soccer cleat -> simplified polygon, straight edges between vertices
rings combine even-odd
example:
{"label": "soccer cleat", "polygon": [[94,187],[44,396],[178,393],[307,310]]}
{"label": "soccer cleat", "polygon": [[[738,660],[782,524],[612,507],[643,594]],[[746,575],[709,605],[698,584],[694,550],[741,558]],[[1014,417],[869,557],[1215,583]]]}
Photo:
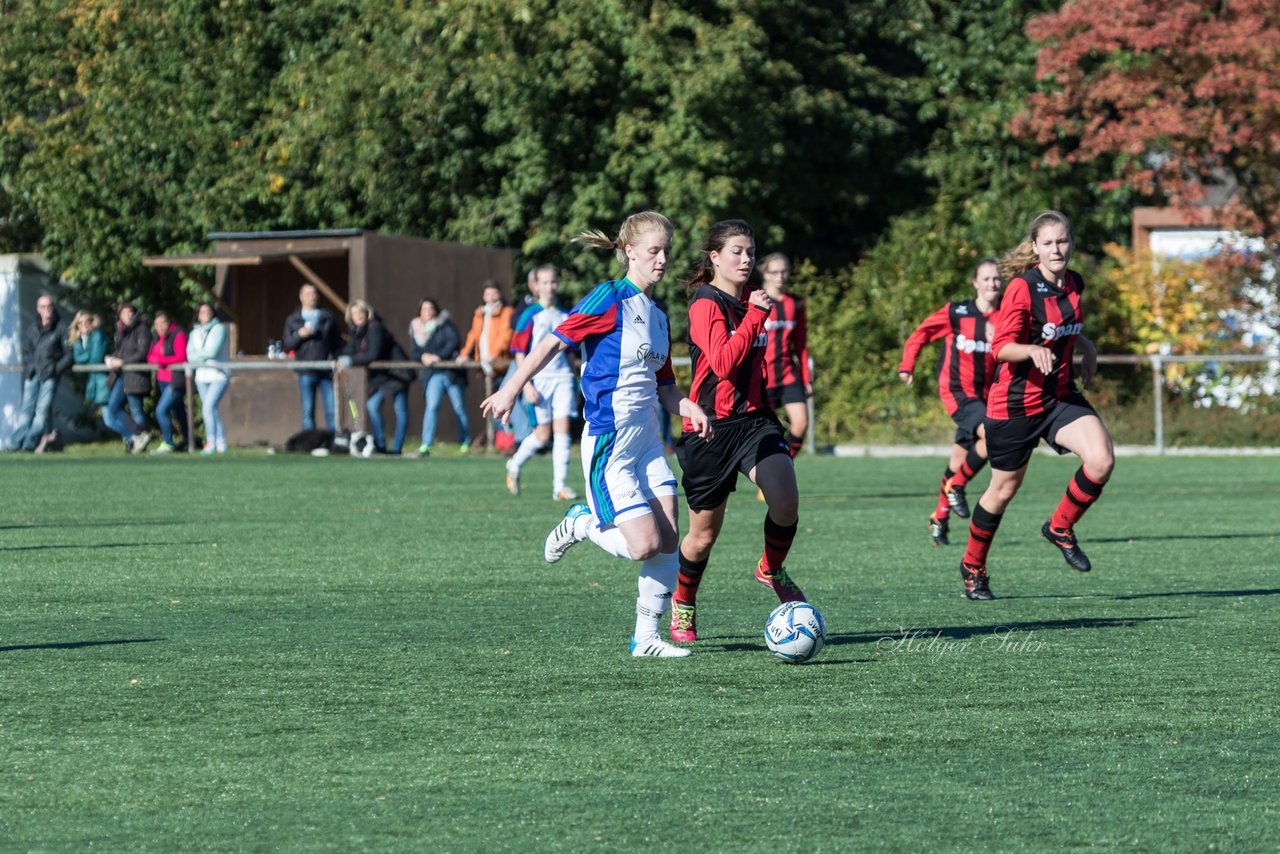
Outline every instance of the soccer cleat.
{"label": "soccer cleat", "polygon": [[672,641],[681,643],[697,641],[696,618],[696,605],[673,601],[670,629]]}
{"label": "soccer cleat", "polygon": [[756,573],[756,580],[772,589],[778,597],[781,603],[792,602],[806,602],[807,600],[800,588],[790,577],[784,567],[780,567],[772,573],[766,573],[763,569],[763,557],[757,564]]}
{"label": "soccer cleat", "polygon": [[632,657],[682,658],[691,656],[692,651],[688,649],[677,647],[662,640],[656,636],[649,640],[639,644],[633,636],[630,641],[630,649]]}
{"label": "soccer cleat", "polygon": [[512,468],[509,462],[506,466],[506,487],[511,495],[516,496],[520,496],[520,470]]}
{"label": "soccer cleat", "polygon": [[959,518],[968,518],[970,515],[970,510],[966,500],[965,489],[964,485],[952,485],[949,481],[944,493],[951,511],[955,513]]}
{"label": "soccer cleat", "polygon": [[584,539],[577,536],[575,532],[575,523],[578,518],[590,514],[590,510],[586,504],[576,503],[569,508],[561,521],[547,536],[544,547],[544,557],[547,563],[554,563],[560,560],[570,547]]}
{"label": "soccer cleat", "polygon": [[988,575],[984,566],[973,566],[962,560],[960,564],[960,571],[963,583],[962,595],[971,600],[991,600],[995,598],[990,589]]}
{"label": "soccer cleat", "polygon": [[130,451],[135,454],[139,454],[144,452],[150,443],[152,438],[150,434],[145,432],[140,432],[132,437],[130,444]]}
{"label": "soccer cleat", "polygon": [[572,489],[565,488],[554,492],[553,493],[553,500],[560,501],[576,501],[580,496]]}
{"label": "soccer cleat", "polygon": [[175,448],[171,443],[162,441],[160,445],[151,451],[151,455],[166,455],[174,452]]}
{"label": "soccer cleat", "polygon": [[425,457],[430,455],[431,446],[426,444],[421,444],[418,448],[417,453],[419,457]]}
{"label": "soccer cleat", "polygon": [[935,546],[948,546],[949,520],[946,518],[929,517],[928,524],[930,535]]}
{"label": "soccer cleat", "polygon": [[1060,531],[1052,527],[1050,520],[1046,520],[1042,526],[1041,533],[1044,538],[1059,549],[1069,566],[1080,572],[1088,572],[1092,569],[1090,560],[1080,548],[1072,530]]}

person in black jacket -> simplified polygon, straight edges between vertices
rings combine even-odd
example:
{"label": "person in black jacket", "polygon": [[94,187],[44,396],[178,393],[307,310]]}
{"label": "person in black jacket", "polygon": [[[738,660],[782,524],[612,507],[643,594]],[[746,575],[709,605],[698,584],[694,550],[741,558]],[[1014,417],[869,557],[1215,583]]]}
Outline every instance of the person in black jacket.
{"label": "person in black jacket", "polygon": [[435,300],[428,298],[421,300],[419,316],[410,323],[411,359],[425,366],[419,372],[424,389],[425,404],[419,454],[427,456],[434,441],[440,404],[443,396],[447,393],[458,424],[461,448],[465,452],[469,447],[469,423],[465,408],[466,373],[462,370],[434,367],[437,363],[449,363],[455,360],[461,344],[460,336],[447,311],[441,312]]}
{"label": "person in black jacket", "polygon": [[[371,369],[367,371],[369,396],[366,402],[366,410],[377,453],[401,454],[407,430],[408,410],[407,390],[413,376],[409,369]],[[339,362],[342,368],[353,366],[366,366],[375,361],[407,361],[408,357],[387,330],[370,305],[363,300],[354,300],[346,312],[349,337]],[[392,396],[396,422],[395,434],[391,448],[387,448],[381,406],[387,394]]]}
{"label": "person in black jacket", "polygon": [[[108,403],[103,412],[103,422],[110,429],[120,435],[129,451],[140,454],[150,442],[147,420],[143,410],[143,398],[151,392],[151,373],[142,371],[120,371],[124,364],[145,363],[151,343],[150,323],[148,318],[138,312],[133,304],[127,302],[120,305],[115,341],[116,353],[106,356],[104,363],[113,371],[107,376],[111,388]],[[123,411],[127,399],[129,412]]]}
{"label": "person in black jacket", "polygon": [[51,432],[51,420],[54,397],[60,377],[72,366],[73,354],[67,342],[66,330],[50,296],[42,294],[37,301],[37,317],[27,329],[22,340],[23,391],[19,420],[6,450],[33,451],[43,449],[47,433]]}
{"label": "person in black jacket", "polygon": [[[283,349],[294,354],[297,361],[326,361],[334,359],[341,347],[340,329],[331,312],[319,306],[319,293],[312,284],[304,284],[299,291],[300,307],[286,318],[282,342]],[[316,390],[321,393],[328,427],[332,432],[337,430],[336,414],[332,373],[326,370],[304,369],[298,371],[303,430],[315,429],[314,407]]]}

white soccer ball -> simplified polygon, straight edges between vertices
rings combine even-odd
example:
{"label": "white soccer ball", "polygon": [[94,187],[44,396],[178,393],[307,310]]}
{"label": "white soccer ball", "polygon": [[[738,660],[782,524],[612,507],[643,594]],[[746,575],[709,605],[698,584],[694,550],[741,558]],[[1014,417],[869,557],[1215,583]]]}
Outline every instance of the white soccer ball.
{"label": "white soccer ball", "polygon": [[821,614],[815,606],[806,602],[789,602],[781,605],[770,614],[766,622],[764,634],[765,643],[772,654],[787,663],[801,663],[819,654],[825,645],[826,632],[825,623]]}

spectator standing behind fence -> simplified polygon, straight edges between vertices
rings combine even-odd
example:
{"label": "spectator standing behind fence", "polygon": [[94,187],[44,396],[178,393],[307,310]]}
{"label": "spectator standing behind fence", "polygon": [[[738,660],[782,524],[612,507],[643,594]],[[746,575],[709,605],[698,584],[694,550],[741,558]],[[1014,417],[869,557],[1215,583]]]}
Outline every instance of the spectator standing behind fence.
{"label": "spectator standing behind fence", "polygon": [[482,293],[482,304],[474,312],[472,325],[457,359],[460,363],[470,360],[481,362],[483,371],[488,375],[492,375],[495,369],[505,369],[508,359],[508,354],[512,333],[512,308],[506,304],[499,286],[493,279],[484,281]]}
{"label": "spectator standing behind fence", "polygon": [[196,321],[187,342],[187,361],[197,366],[194,379],[201,402],[205,434],[205,440],[201,455],[224,454],[227,450],[227,443],[219,408],[221,400],[227,389],[230,378],[228,371],[215,367],[209,366],[209,362],[226,362],[229,358],[226,328],[218,318],[211,304],[202,302],[198,307]]}
{"label": "spectator standing behind fence", "polygon": [[[482,292],[482,305],[475,310],[471,327],[457,359],[459,363],[471,360],[480,361],[484,375],[491,377],[506,370],[510,342],[513,332],[513,309],[505,303],[500,287],[493,279],[484,281]],[[505,424],[494,423],[494,447],[509,454],[514,444],[513,435]]]}
{"label": "spectator standing behind fence", "polygon": [[[152,440],[147,428],[148,423],[143,408],[143,396],[149,394],[151,387],[150,372],[121,371],[123,365],[145,362],[150,345],[150,334],[146,317],[138,312],[133,304],[126,302],[119,307],[115,344],[116,352],[106,357],[105,363],[111,370],[108,379],[110,394],[107,407],[103,413],[103,421],[107,427],[120,435],[129,451],[140,454]],[[127,399],[129,412],[125,414],[124,407]]]}
{"label": "spectator standing behind fence", "polygon": [[[408,413],[407,390],[413,378],[412,371],[406,368],[384,369],[368,368],[367,379],[370,392],[366,402],[366,410],[377,453],[396,455],[401,454],[407,430]],[[349,337],[339,364],[344,368],[351,366],[366,366],[375,361],[408,361],[407,356],[369,304],[363,300],[354,300],[346,312]],[[396,423],[394,438],[389,450],[386,444],[385,429],[381,413],[381,406],[387,395],[392,396]]]}
{"label": "spectator standing behind fence", "polygon": [[[185,362],[187,357],[187,336],[165,311],[157,311],[153,321],[154,338],[147,355],[147,363],[160,366],[156,373],[156,379],[160,394],[155,413],[162,436],[162,443],[151,453],[156,454],[167,454],[175,450],[173,427],[174,408],[181,412],[185,394],[185,374],[180,370],[174,370],[168,366]],[[182,432],[186,440],[190,442],[189,429],[184,423]]]}
{"label": "spectator standing behind fence", "polygon": [[[109,349],[109,342],[101,327],[101,319],[98,315],[79,310],[74,317],[68,334],[73,356],[73,360],[76,365],[103,365]],[[103,407],[109,402],[110,390],[106,372],[94,372],[86,375],[85,400],[92,407]]]}
{"label": "spectator standing behind fence", "polygon": [[[304,284],[299,291],[300,306],[286,319],[282,341],[283,350],[292,354],[297,361],[329,361],[336,357],[342,346],[339,326],[332,313],[319,305],[319,293],[312,284]],[[302,426],[304,430],[316,429],[314,414],[315,396],[318,389],[322,397],[328,429],[336,432],[337,424],[332,372],[324,369],[300,369],[298,373],[301,402]]]}
{"label": "spectator standing behind fence", "polygon": [[443,397],[447,394],[457,421],[461,451],[466,452],[469,448],[469,423],[465,408],[466,375],[463,370],[431,367],[440,362],[451,362],[459,352],[460,336],[447,311],[441,312],[433,299],[428,298],[421,301],[419,314],[409,325],[411,358],[425,366],[419,371],[424,391],[424,409],[419,456],[429,455],[436,434],[439,408]]}
{"label": "spectator standing behind fence", "polygon": [[60,377],[71,367],[72,353],[66,342],[67,335],[51,297],[43,294],[37,301],[37,317],[27,329],[22,340],[23,376],[23,391],[19,421],[6,450],[42,451],[51,437],[53,401]]}

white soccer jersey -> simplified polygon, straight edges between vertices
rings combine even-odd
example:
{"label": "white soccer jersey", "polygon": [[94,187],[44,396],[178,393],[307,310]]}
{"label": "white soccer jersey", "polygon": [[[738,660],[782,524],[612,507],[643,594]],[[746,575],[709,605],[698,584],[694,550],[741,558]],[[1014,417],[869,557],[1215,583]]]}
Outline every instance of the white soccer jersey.
{"label": "white soccer jersey", "polygon": [[[546,336],[551,334],[569,316],[557,303],[546,308],[536,301],[526,307],[516,322],[510,348],[512,353],[529,354]],[[547,381],[572,380],[573,373],[567,352],[560,352],[538,373],[538,378]]]}

